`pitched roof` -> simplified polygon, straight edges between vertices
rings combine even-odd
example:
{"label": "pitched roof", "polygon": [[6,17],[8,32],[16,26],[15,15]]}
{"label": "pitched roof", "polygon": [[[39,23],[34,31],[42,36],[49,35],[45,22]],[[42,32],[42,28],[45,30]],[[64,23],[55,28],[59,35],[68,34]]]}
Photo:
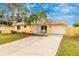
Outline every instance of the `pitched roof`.
{"label": "pitched roof", "polygon": [[15,25],[24,25],[24,22],[17,22],[19,23],[15,23]]}
{"label": "pitched roof", "polygon": [[52,20],[51,24],[62,24],[66,25],[66,21],[64,20]]}
{"label": "pitched roof", "polygon": [[[35,23],[30,23],[33,24],[58,24],[56,25],[61,24],[66,25],[66,21],[64,20],[42,20],[44,19],[37,21],[37,23],[33,22]],[[15,25],[25,25],[25,23],[23,22],[17,22],[19,23],[15,23]]]}

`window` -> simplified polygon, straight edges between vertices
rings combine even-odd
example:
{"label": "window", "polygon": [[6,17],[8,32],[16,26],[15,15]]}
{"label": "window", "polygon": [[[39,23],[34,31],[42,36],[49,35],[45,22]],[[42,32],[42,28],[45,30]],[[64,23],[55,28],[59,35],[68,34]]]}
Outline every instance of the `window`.
{"label": "window", "polygon": [[42,34],[48,33],[47,32],[47,26],[43,25],[45,26],[41,26]]}
{"label": "window", "polygon": [[43,26],[41,26],[41,30],[43,30]]}
{"label": "window", "polygon": [[17,26],[17,30],[20,30],[20,26]]}
{"label": "window", "polygon": [[26,28],[26,26],[23,27]]}
{"label": "window", "polygon": [[42,25],[41,30],[47,30],[47,26],[43,26]]}

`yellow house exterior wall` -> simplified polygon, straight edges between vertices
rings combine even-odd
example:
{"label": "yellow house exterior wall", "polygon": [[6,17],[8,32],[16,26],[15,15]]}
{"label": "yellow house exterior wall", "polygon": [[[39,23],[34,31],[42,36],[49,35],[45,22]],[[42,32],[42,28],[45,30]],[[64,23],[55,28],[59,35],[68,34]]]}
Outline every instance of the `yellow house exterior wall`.
{"label": "yellow house exterior wall", "polygon": [[[25,32],[25,33],[33,33],[33,30],[34,30],[36,24],[26,25],[26,27],[24,28],[25,25],[17,25],[20,26],[20,30],[17,30],[17,26],[11,27],[11,26],[3,26],[1,27],[2,28],[2,33],[11,33],[11,30],[13,30],[13,31],[21,32],[22,33],[22,32]],[[52,32],[52,28],[53,26],[56,26],[52,24],[49,24],[47,25],[47,32],[48,34]],[[69,28],[65,28],[65,30],[69,30]],[[62,25],[59,25],[59,26],[62,26],[65,27],[65,26]],[[66,31],[65,34],[69,32]],[[58,25],[57,26],[58,26]],[[72,31],[72,30],[71,31]]]}
{"label": "yellow house exterior wall", "polygon": [[11,33],[11,30],[15,29],[14,28],[14,27],[2,26],[4,27],[0,27],[2,28],[2,32],[0,33]]}
{"label": "yellow house exterior wall", "polygon": [[26,25],[26,27],[24,28],[25,25],[20,25],[20,30],[17,30],[17,26],[15,26],[15,31],[20,32],[31,33],[32,33],[32,25]]}

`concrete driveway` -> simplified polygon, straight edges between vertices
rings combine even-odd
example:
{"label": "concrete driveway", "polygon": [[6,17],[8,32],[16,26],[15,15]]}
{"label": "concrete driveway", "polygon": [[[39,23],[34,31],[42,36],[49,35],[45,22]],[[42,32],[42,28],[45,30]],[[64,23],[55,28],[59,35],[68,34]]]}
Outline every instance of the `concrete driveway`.
{"label": "concrete driveway", "polygon": [[5,44],[4,45],[0,45],[0,55],[4,55],[13,56],[29,56],[27,55],[32,56],[52,56],[56,54],[59,44],[63,36],[64,35],[50,35],[46,37],[40,36],[32,36],[25,38],[21,40],[18,40],[14,42]]}

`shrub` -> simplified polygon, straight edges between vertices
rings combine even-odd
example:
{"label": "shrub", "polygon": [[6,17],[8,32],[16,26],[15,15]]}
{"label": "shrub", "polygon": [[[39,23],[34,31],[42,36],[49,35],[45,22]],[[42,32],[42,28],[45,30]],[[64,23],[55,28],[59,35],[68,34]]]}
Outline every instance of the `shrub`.
{"label": "shrub", "polygon": [[22,32],[22,34],[26,34],[26,32]]}
{"label": "shrub", "polygon": [[3,30],[0,30],[0,34],[2,31]]}
{"label": "shrub", "polygon": [[12,35],[13,34],[16,34],[17,32],[18,31],[13,31],[11,30]]}

